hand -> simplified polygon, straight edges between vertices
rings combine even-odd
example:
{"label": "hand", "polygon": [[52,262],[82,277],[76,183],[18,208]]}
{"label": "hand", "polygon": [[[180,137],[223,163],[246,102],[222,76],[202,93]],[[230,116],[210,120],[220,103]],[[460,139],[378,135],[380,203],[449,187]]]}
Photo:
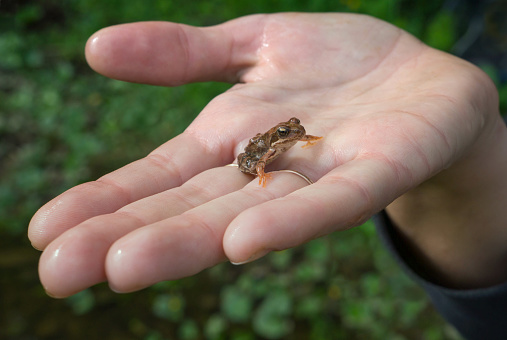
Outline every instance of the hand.
{"label": "hand", "polygon": [[[246,16],[211,28],[199,28],[164,22],[150,22],[113,26],[97,32],[87,43],[86,55],[91,67],[106,76],[127,81],[171,86],[198,81],[226,81],[238,84],[212,101],[185,132],[156,149],[148,156],[91,182],[70,189],[41,208],[32,219],[28,235],[36,248],[44,250],[40,262],[40,278],[49,295],[65,297],[106,279],[114,290],[122,292],[134,291],[163,280],[176,279],[193,274],[227,259],[236,263],[254,260],[270,251],[292,247],[329,233],[359,225],[401,195],[448,167],[490,144],[489,134],[498,124],[494,87],[483,73],[468,63],[430,48],[396,27],[366,16],[342,14],[291,14]],[[251,137],[293,116],[300,118],[308,133],[325,137],[315,147],[303,150],[296,146],[274,163],[273,168],[298,170],[317,182],[309,186],[295,175],[275,172],[264,189],[253,178],[225,165],[232,162]]]}

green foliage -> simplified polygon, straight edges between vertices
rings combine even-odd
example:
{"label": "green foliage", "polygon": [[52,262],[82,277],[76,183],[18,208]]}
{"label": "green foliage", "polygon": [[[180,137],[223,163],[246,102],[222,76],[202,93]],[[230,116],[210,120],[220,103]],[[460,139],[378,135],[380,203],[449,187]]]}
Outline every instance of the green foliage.
{"label": "green foliage", "polygon": [[[24,234],[30,218],[38,207],[61,192],[79,183],[91,180],[145,155],[154,148],[183,131],[209,100],[229,87],[224,84],[197,84],[171,88],[153,87],[110,80],[94,73],[87,67],[83,54],[84,44],[94,31],[110,25],[142,20],[167,20],[202,26],[215,24],[244,15],[285,11],[328,12],[360,12],[386,20],[410,32],[431,45],[446,50],[452,46],[455,35],[453,13],[441,12],[442,1],[374,0],[300,0],[216,1],[151,0],[140,2],[80,0],[38,2],[31,1],[0,3],[0,192],[0,231],[4,249],[16,242],[23,253],[35,254],[28,248]],[[95,287],[64,301],[54,301],[46,297],[36,280],[36,258],[24,267],[15,265],[9,275],[11,286],[3,285],[5,296],[19,295],[2,308],[10,311],[5,321],[0,321],[0,337],[13,338],[94,338],[94,329],[116,334],[116,338],[167,339],[234,339],[238,340],[295,338],[304,339],[458,339],[457,335],[436,316],[424,294],[403,275],[378,243],[373,226],[369,223],[361,227],[313,241],[302,247],[274,253],[261,260],[245,266],[219,265],[194,277],[173,282],[164,282],[142,292],[126,295],[114,295],[104,286]],[[20,281],[32,280],[21,291],[13,277]],[[504,86],[500,93],[507,94]]]}
{"label": "green foliage", "polygon": [[439,49],[449,51],[452,47],[455,41],[455,35],[454,28],[455,26],[453,14],[447,11],[441,11],[433,17],[428,26],[427,32],[425,38],[425,42],[431,46]]}
{"label": "green foliage", "polygon": [[245,291],[234,285],[224,287],[221,291],[221,308],[223,313],[225,317],[234,322],[247,322],[251,316],[252,312],[253,300],[252,296]]}
{"label": "green foliage", "polygon": [[500,111],[504,116],[507,112],[507,82],[502,81],[499,70],[493,65],[488,63],[484,63],[478,65],[492,80],[498,89],[499,95],[499,103]]}
{"label": "green foliage", "polygon": [[288,335],[291,331],[293,327],[291,318],[290,317],[292,310],[292,299],[288,292],[284,290],[278,290],[270,293],[264,297],[253,318],[253,330],[259,335],[269,339],[279,339]]}
{"label": "green foliage", "polygon": [[185,302],[185,298],[180,294],[162,294],[158,295],[153,304],[153,313],[158,317],[166,319],[175,322],[181,321],[184,315]]}
{"label": "green foliage", "polygon": [[223,316],[219,314],[215,314],[210,317],[207,321],[204,327],[204,334],[207,339],[217,339],[224,338],[226,334],[228,326],[227,323],[227,319]]}
{"label": "green foliage", "polygon": [[88,289],[71,296],[66,301],[71,307],[75,315],[81,315],[87,313],[92,310],[95,304],[95,297],[91,291]]}

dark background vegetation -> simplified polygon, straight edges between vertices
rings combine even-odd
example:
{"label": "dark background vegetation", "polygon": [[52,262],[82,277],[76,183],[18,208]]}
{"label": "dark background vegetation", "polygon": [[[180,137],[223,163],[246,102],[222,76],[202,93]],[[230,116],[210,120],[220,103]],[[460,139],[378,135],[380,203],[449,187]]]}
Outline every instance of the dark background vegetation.
{"label": "dark background vegetation", "polygon": [[212,97],[227,89],[229,85],[204,83],[168,88],[131,84],[108,79],[92,72],[84,60],[83,49],[87,38],[98,29],[109,25],[142,20],[165,20],[203,26],[216,24],[246,14],[286,11],[338,11],[366,13],[388,21],[412,33],[430,45],[468,57],[482,66],[497,83],[502,94],[505,90],[502,61],[484,28],[498,29],[494,10],[474,7],[465,1],[328,0],[185,1],[181,0],[109,1],[85,0],[5,1],[0,2],[0,338],[7,339],[315,339],[458,339],[457,333],[436,314],[421,290],[402,274],[379,243],[371,222],[349,231],[334,234],[301,247],[273,254],[251,264],[239,267],[223,264],[188,279],[161,283],[140,292],[122,295],[111,293],[104,283],[65,300],[55,300],[45,294],[38,280],[37,267],[39,252],[31,248],[26,236],[26,228],[33,213],[45,202],[74,185],[91,180],[143,156],[154,148],[183,130]]}

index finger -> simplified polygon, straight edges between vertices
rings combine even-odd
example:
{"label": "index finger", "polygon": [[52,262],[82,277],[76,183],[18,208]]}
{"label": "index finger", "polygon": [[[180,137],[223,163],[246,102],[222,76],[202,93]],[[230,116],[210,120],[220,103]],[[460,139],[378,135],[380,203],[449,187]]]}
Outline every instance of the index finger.
{"label": "index finger", "polygon": [[111,213],[130,203],[180,185],[196,174],[209,168],[225,164],[232,159],[232,150],[228,152],[210,149],[197,139],[184,133],[161,146],[146,157],[129,164],[94,181],[82,184],[70,189],[52,200],[39,209],[30,222],[28,234],[33,246],[38,249],[43,249],[53,240],[65,231],[94,216]]}

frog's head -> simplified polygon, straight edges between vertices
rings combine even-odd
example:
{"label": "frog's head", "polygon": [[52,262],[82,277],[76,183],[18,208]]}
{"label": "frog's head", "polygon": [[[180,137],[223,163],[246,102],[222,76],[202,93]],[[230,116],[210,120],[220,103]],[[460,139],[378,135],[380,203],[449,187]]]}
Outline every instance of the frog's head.
{"label": "frog's head", "polygon": [[304,137],[306,133],[304,127],[300,124],[300,120],[294,117],[289,120],[289,121],[278,124],[275,129],[275,132],[271,135],[270,146],[276,148],[280,147],[285,148],[289,148],[302,138]]}

